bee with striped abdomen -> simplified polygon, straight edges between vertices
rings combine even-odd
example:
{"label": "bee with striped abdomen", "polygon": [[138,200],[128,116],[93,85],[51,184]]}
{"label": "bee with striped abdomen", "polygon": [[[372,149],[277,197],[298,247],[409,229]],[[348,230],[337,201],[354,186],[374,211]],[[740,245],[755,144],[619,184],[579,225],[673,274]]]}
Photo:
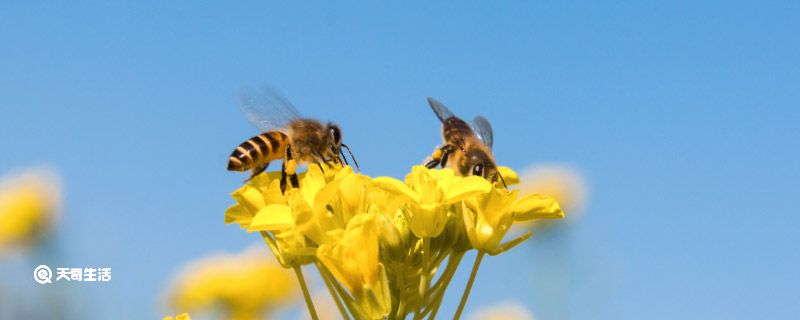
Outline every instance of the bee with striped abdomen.
{"label": "bee with striped abdomen", "polygon": [[506,187],[504,179],[499,172],[491,150],[493,142],[493,131],[487,119],[481,116],[477,116],[471,125],[453,114],[448,108],[438,101],[429,96],[428,101],[431,108],[442,123],[442,136],[445,144],[436,149],[431,156],[430,160],[424,165],[429,168],[433,168],[439,165],[443,168],[450,164],[457,174],[461,176],[480,176],[491,182],[501,181]]}
{"label": "bee with striped abdomen", "polygon": [[296,173],[297,165],[316,163],[322,169],[321,163],[331,162],[348,164],[341,147],[347,149],[357,169],[358,165],[348,146],[342,143],[342,132],[339,126],[331,122],[324,124],[318,120],[301,117],[292,104],[276,90],[263,86],[260,90],[246,89],[240,94],[240,105],[249,122],[260,129],[262,133],[249,139],[238,146],[229,157],[228,171],[243,171],[252,170],[251,179],[266,169],[271,161],[283,159],[281,185],[281,190],[285,191],[288,179],[294,188],[300,187]]}

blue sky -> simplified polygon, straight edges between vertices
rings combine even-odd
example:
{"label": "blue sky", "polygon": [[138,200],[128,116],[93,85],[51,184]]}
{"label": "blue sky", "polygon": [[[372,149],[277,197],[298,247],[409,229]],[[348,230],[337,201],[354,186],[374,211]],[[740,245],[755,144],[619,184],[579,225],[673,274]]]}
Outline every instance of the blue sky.
{"label": "blue sky", "polygon": [[[311,4],[108,2],[2,4],[0,15],[0,173],[41,164],[56,167],[65,179],[65,215],[58,237],[65,264],[112,266],[113,284],[71,288],[95,319],[119,315],[130,320],[163,316],[157,301],[170,276],[186,261],[216,251],[238,251],[256,241],[233,226],[223,226],[223,212],[244,176],[223,170],[231,148],[256,132],[236,107],[236,93],[241,86],[268,82],[281,89],[304,114],[338,122],[366,174],[400,177],[438,144],[438,125],[424,99],[433,95],[466,118],[483,113],[495,126],[495,153],[500,163],[518,169],[537,163],[567,163],[581,170],[592,188],[585,215],[561,234],[533,239],[525,248],[486,261],[474,290],[472,309],[510,298],[525,302],[541,319],[621,319],[794,318],[800,315],[798,269],[800,265],[797,207],[800,168],[797,164],[800,114],[800,5],[790,1],[627,2],[614,4],[573,1],[495,4],[383,3]],[[442,314],[452,312],[457,297],[452,297]],[[28,283],[30,294],[46,290]]]}

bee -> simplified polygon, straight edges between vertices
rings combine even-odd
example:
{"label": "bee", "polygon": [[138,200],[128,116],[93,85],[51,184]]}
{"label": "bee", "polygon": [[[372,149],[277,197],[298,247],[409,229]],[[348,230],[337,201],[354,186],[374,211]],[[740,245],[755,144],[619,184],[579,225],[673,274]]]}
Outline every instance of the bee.
{"label": "bee", "polygon": [[300,187],[296,173],[298,164],[316,164],[324,171],[321,163],[331,162],[348,165],[342,148],[347,149],[357,169],[358,164],[348,146],[342,142],[342,129],[333,122],[323,123],[314,119],[301,117],[294,106],[278,91],[269,87],[262,87],[258,90],[248,88],[242,91],[239,97],[240,106],[249,122],[263,132],[247,140],[236,147],[229,157],[227,169],[231,171],[252,171],[249,180],[264,171],[272,161],[282,159],[281,191],[285,191],[288,180],[294,188]]}
{"label": "bee", "polygon": [[442,168],[447,166],[449,160],[456,173],[461,176],[480,176],[491,182],[500,181],[507,188],[504,180],[498,169],[491,150],[493,143],[493,132],[489,121],[482,116],[476,116],[471,125],[455,115],[442,103],[428,96],[428,103],[435,114],[442,123],[442,133],[444,144],[435,150],[424,166],[433,168],[440,164]]}

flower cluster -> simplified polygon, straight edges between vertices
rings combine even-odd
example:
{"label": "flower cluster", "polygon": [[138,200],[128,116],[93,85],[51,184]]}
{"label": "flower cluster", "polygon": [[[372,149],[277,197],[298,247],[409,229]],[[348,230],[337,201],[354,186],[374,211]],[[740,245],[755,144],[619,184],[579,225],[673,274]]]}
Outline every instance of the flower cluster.
{"label": "flower cluster", "polygon": [[[238,224],[249,232],[259,232],[282,266],[294,269],[303,289],[310,313],[314,319],[313,303],[307,293],[300,266],[311,265],[317,268],[344,318],[370,319],[434,318],[451,279],[466,252],[474,248],[478,253],[472,276],[456,316],[460,314],[483,254],[498,255],[530,237],[529,233],[504,242],[504,237],[514,223],[542,218],[563,218],[563,212],[553,198],[541,195],[519,196],[518,191],[509,191],[480,177],[459,177],[450,169],[430,169],[416,165],[403,181],[388,177],[371,178],[353,171],[349,166],[320,168],[310,165],[308,172],[300,174],[300,188],[280,191],[280,171],[259,174],[231,195],[238,202],[226,211],[225,222]],[[519,183],[516,173],[507,168],[500,168],[507,184]]]}

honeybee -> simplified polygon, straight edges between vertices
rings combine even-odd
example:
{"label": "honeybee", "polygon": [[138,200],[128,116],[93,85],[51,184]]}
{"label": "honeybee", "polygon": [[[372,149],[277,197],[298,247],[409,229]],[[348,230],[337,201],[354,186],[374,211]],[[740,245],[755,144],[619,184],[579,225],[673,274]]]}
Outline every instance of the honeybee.
{"label": "honeybee", "polygon": [[442,168],[447,166],[449,160],[456,173],[461,176],[480,176],[491,182],[500,181],[507,188],[504,180],[498,169],[491,150],[493,142],[493,132],[489,121],[482,116],[476,116],[471,125],[455,115],[442,103],[428,96],[430,107],[442,123],[442,133],[444,144],[435,150],[425,165],[429,168],[433,168],[440,164]]}
{"label": "honeybee", "polygon": [[259,89],[246,88],[239,96],[240,106],[249,122],[263,132],[241,143],[230,155],[227,168],[230,171],[243,171],[252,170],[251,179],[265,170],[272,160],[283,159],[280,189],[285,192],[288,179],[293,187],[298,188],[299,183],[296,173],[298,164],[316,164],[324,170],[321,163],[332,162],[349,165],[341,148],[347,149],[357,169],[358,164],[348,146],[342,142],[342,129],[331,121],[326,124],[314,119],[301,117],[294,106],[281,94],[275,89],[266,86]]}

